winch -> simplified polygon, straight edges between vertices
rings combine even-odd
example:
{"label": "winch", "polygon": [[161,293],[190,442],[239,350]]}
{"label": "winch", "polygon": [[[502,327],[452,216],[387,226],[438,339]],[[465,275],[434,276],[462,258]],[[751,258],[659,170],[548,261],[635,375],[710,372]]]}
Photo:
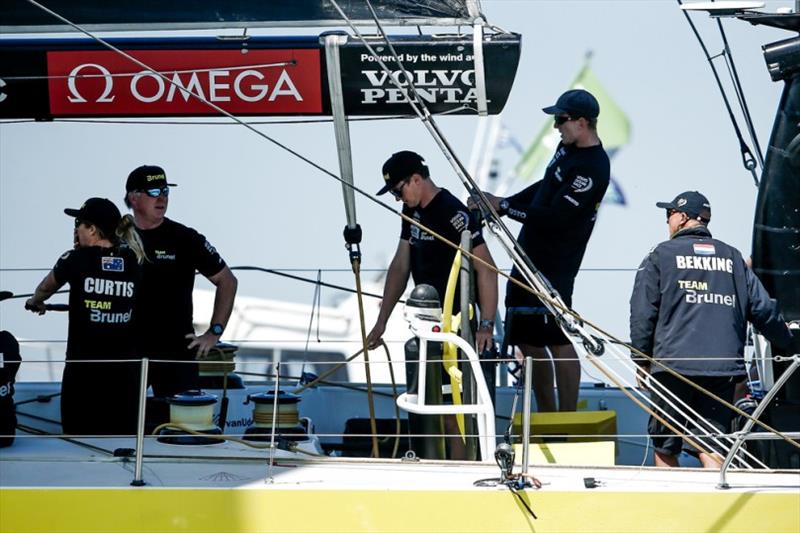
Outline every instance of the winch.
{"label": "winch", "polygon": [[221,429],[214,424],[213,419],[214,406],[217,402],[217,396],[198,390],[190,390],[175,395],[167,399],[170,407],[170,424],[159,431],[158,441],[163,443],[185,445],[195,445],[216,444],[224,442],[220,439],[205,437],[191,433],[186,430],[211,435],[222,435]]}
{"label": "winch", "polygon": [[300,419],[298,405],[301,400],[300,396],[284,391],[279,391],[276,396],[274,389],[266,392],[248,395],[245,404],[253,401],[253,425],[246,430],[244,438],[248,440],[263,441],[270,440],[274,423],[275,436],[295,441],[301,441],[308,440],[308,421]]}

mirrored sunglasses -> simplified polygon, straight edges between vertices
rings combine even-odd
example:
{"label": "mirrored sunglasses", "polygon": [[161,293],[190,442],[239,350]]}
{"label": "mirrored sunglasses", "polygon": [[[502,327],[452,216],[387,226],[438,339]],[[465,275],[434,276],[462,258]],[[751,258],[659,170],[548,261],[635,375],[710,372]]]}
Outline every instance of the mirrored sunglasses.
{"label": "mirrored sunglasses", "polygon": [[143,189],[139,191],[144,193],[148,196],[153,198],[157,198],[160,196],[169,197],[169,187],[163,187],[161,188]]}

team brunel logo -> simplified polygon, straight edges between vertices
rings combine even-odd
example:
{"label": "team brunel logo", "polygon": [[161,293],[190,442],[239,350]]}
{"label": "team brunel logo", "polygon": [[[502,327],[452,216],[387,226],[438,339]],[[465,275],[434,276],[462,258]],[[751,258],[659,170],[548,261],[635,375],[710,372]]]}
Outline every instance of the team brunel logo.
{"label": "team brunel logo", "polygon": [[161,250],[156,249],[154,252],[157,260],[175,260],[176,258],[176,254],[174,253],[169,253],[165,250]]}

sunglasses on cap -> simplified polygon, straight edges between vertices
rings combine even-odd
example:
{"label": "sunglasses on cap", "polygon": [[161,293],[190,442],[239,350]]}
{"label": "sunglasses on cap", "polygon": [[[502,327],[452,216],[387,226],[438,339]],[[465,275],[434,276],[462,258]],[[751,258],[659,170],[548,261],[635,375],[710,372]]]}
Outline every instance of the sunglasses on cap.
{"label": "sunglasses on cap", "polygon": [[169,197],[169,187],[162,187],[160,188],[142,189],[138,191],[141,192],[152,198],[157,198],[160,196]]}
{"label": "sunglasses on cap", "polygon": [[561,126],[567,122],[578,119],[571,117],[568,115],[559,115],[561,116],[556,116],[554,117],[554,121],[556,126]]}

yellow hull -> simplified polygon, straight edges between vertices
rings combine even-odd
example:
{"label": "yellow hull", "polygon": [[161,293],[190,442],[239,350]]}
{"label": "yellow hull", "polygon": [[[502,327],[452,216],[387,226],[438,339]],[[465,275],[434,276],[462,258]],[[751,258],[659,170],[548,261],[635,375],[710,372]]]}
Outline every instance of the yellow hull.
{"label": "yellow hull", "polygon": [[267,488],[205,489],[160,489],[0,488],[0,533],[40,532],[129,533],[187,531],[197,533],[290,531],[381,532],[421,531],[450,532],[493,531],[518,532],[645,532],[795,532],[800,531],[800,494],[721,492],[683,493],[642,493],[604,492],[602,488],[586,492],[525,491],[523,496],[539,518],[534,521],[508,489],[490,492],[373,490],[288,490],[273,487]]}

